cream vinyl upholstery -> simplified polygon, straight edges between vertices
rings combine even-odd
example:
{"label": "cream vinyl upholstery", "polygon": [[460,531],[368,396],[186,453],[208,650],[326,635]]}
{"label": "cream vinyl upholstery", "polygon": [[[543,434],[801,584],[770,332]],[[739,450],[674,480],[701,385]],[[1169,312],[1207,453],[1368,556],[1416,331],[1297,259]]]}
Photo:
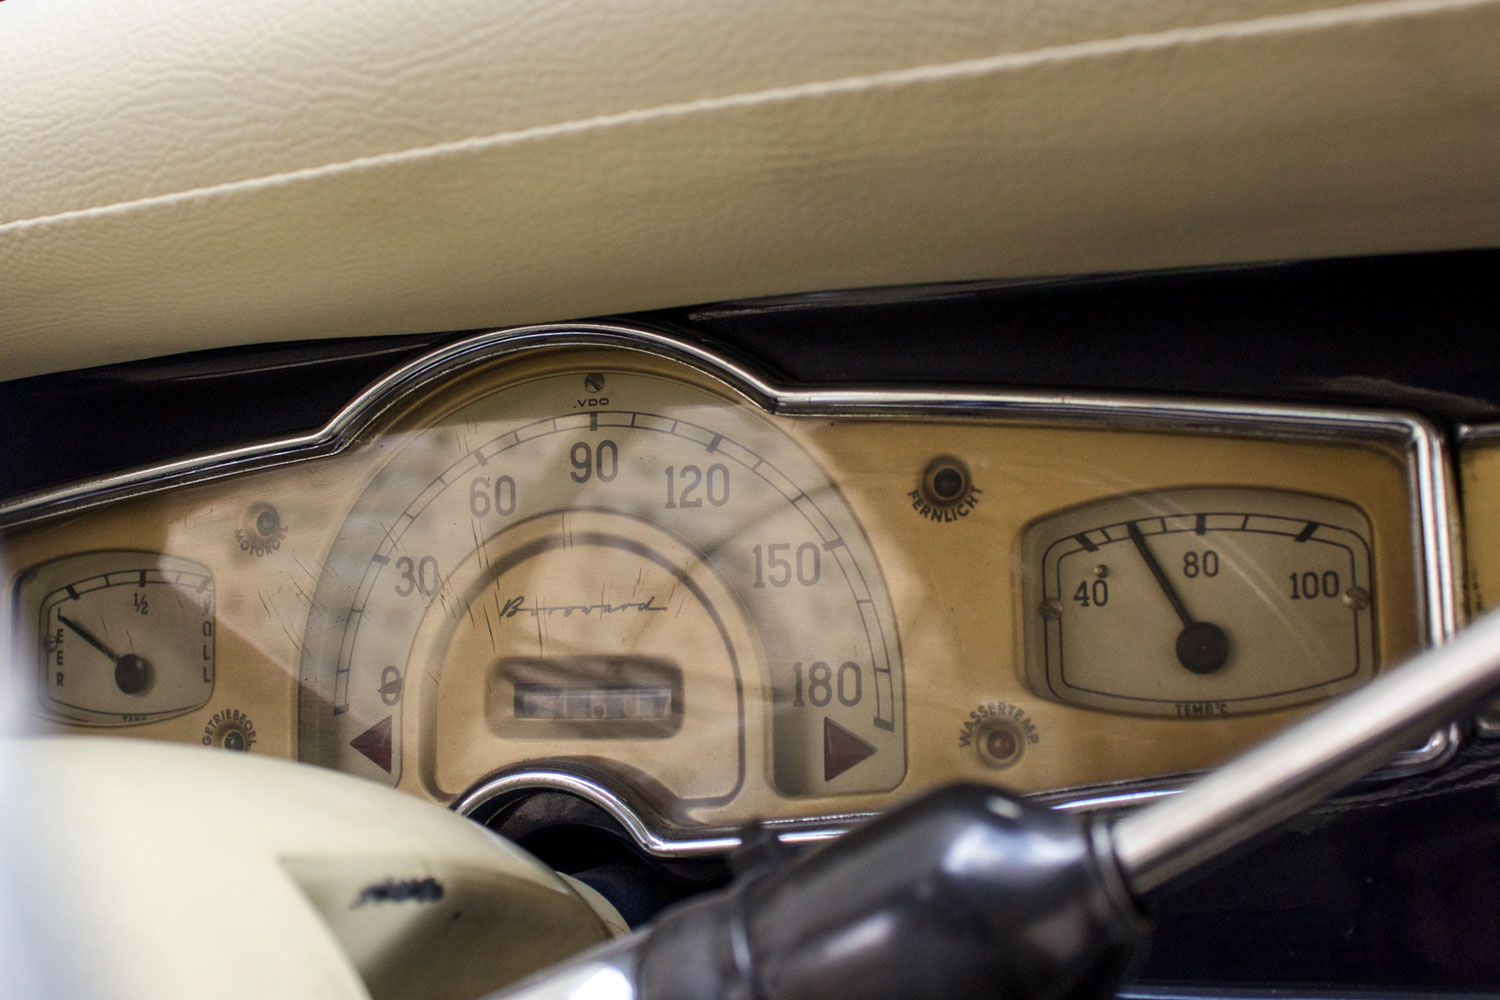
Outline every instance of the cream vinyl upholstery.
{"label": "cream vinyl upholstery", "polygon": [[1295,0],[940,0],[928,3],[695,0],[453,0],[425,5],[379,0],[157,0],[7,0],[0,5],[0,374],[8,378],[201,348],[303,338],[437,331],[570,318],[731,298],[862,286],[1497,245],[1500,236],[1500,1],[1396,0],[1344,4]]}
{"label": "cream vinyl upholstery", "polygon": [[209,995],[226,1000],[317,998],[324,1000],[460,1000],[480,996],[628,930],[616,910],[592,889],[543,866],[526,852],[458,815],[362,779],[253,754],[229,754],[133,739],[35,738],[0,740],[0,785],[7,806],[0,822],[8,889],[3,913],[24,915],[5,942],[37,967],[42,988],[18,993],[12,968],[0,968],[0,993],[13,1000],[29,997],[148,1000]]}

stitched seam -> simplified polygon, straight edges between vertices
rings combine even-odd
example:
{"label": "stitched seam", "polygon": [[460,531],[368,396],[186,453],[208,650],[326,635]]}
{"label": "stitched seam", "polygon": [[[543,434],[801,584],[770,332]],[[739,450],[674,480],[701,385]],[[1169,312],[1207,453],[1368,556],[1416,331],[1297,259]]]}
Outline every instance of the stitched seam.
{"label": "stitched seam", "polygon": [[1497,0],[1377,0],[1371,3],[1115,37],[991,56],[769,88],[610,113],[351,158],[327,164],[290,170],[1,223],[0,237],[28,228],[97,216],[121,214],[143,208],[183,203],[216,195],[252,191],[339,174],[512,145],[549,138],[697,114],[977,77],[995,73],[1208,43],[1359,25],[1431,14],[1496,6]]}

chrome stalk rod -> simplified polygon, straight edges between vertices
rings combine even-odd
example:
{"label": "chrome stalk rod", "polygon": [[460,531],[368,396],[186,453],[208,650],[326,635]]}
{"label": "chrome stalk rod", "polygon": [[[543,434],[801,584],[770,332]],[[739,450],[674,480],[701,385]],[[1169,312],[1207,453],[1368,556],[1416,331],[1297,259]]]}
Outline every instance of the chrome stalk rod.
{"label": "chrome stalk rod", "polygon": [[1156,889],[1303,810],[1372,771],[1398,753],[1425,739],[1433,729],[1500,688],[1500,613],[1496,611],[1460,632],[1451,642],[1418,655],[1385,676],[1304,719],[1190,784],[1181,792],[1116,821],[1110,829],[1114,852],[1129,888],[1139,897]]}

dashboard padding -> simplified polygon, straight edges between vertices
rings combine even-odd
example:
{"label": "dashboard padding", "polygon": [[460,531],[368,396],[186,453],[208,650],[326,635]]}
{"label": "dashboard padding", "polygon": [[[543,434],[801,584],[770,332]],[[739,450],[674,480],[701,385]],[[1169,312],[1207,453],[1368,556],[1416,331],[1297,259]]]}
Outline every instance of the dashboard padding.
{"label": "dashboard padding", "polygon": [[1500,6],[1495,0],[1395,0],[1342,4],[1247,0],[1215,4],[949,0],[939,5],[823,4],[466,2],[416,8],[391,1],[233,5],[187,0],[140,6],[10,0],[0,7],[0,58],[8,83],[0,114],[0,374],[10,378],[197,349],[256,342],[507,325],[761,295],[861,286],[1186,266],[1241,261],[1487,246],[1500,242],[1500,130],[1495,129]]}

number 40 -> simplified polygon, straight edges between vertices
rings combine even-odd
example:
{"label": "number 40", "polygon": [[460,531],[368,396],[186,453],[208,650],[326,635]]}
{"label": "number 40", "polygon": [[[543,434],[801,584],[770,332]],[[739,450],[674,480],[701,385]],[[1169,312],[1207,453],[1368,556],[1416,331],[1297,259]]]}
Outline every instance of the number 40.
{"label": "number 40", "polygon": [[1090,581],[1082,581],[1071,598],[1085,608],[1092,606],[1103,606],[1107,604],[1109,599],[1109,589],[1107,581],[1100,579]]}

